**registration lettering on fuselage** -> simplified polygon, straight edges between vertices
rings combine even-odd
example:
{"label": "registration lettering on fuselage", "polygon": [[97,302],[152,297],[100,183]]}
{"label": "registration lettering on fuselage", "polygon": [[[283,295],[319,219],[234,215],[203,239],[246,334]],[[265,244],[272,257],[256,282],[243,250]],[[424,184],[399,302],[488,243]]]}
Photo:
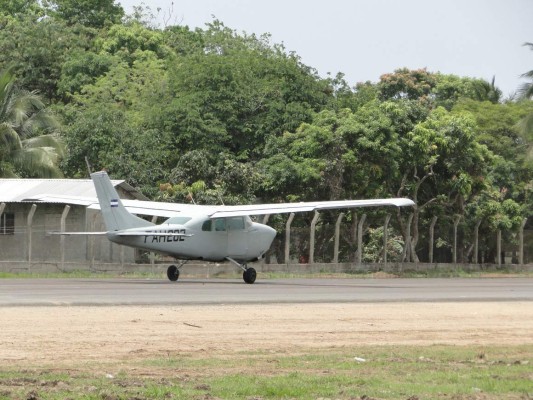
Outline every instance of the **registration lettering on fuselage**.
{"label": "registration lettering on fuselage", "polygon": [[185,236],[171,235],[166,236],[161,234],[169,233],[186,235],[186,229],[177,229],[173,230],[171,229],[169,230],[162,230],[154,231],[159,235],[148,235],[144,236],[144,243],[150,242],[153,243],[164,243],[177,242],[181,242],[185,241]]}

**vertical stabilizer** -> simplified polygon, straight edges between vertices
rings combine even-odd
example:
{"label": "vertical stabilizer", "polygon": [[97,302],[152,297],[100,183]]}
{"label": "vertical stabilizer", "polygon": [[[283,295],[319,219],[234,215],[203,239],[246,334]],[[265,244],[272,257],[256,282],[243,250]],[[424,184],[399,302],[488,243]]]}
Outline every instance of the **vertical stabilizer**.
{"label": "vertical stabilizer", "polygon": [[112,231],[149,226],[155,225],[150,222],[144,220],[128,212],[122,203],[113,185],[105,171],[93,173],[91,175],[95,188],[103,217],[107,231]]}

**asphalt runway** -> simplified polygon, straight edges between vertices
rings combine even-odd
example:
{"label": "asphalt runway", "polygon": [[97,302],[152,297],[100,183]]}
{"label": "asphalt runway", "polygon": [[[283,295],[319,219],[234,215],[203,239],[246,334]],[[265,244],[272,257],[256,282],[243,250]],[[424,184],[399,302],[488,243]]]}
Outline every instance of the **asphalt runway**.
{"label": "asphalt runway", "polygon": [[82,306],[101,305],[174,305],[276,303],[346,303],[369,302],[435,302],[480,301],[533,301],[533,278],[435,279],[281,279],[259,280],[253,285],[244,284],[241,280],[217,279],[184,279],[174,283],[166,280],[142,279],[71,279],[0,279],[0,306],[33,306],[76,305]]}

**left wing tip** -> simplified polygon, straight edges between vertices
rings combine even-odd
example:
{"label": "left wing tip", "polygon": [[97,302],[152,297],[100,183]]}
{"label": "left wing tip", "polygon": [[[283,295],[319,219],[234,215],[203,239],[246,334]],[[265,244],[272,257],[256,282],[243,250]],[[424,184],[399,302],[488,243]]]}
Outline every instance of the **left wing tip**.
{"label": "left wing tip", "polygon": [[400,199],[396,199],[396,205],[401,207],[402,206],[414,206],[415,204],[416,203],[412,200],[407,198],[398,198]]}

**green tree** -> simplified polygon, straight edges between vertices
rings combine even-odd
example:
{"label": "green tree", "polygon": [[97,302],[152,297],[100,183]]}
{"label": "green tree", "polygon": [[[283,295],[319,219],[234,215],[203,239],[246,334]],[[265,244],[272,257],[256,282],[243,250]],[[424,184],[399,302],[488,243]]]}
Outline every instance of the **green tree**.
{"label": "green tree", "polygon": [[[143,186],[156,181],[189,186],[197,181],[205,182],[209,190],[232,184],[236,187],[238,171],[252,171],[251,163],[261,157],[266,138],[280,135],[286,130],[295,130],[303,121],[310,120],[314,112],[327,105],[331,94],[329,83],[321,79],[309,68],[303,65],[295,55],[286,53],[282,46],[270,45],[269,36],[239,35],[216,21],[205,31],[174,27],[161,31],[133,20],[125,24],[113,26],[101,34],[90,51],[71,51],[63,65],[59,87],[64,99],[71,103],[63,112],[68,127],[66,133],[71,150],[66,166],[69,173],[78,174],[84,170],[82,153],[89,153],[101,160],[104,146],[92,148],[90,126],[96,132],[106,132],[102,136],[117,137],[102,125],[97,127],[84,117],[96,118],[99,112],[119,132],[127,133],[139,143],[154,141],[154,156],[162,167],[149,179],[139,178]],[[207,159],[218,168],[191,172],[195,180],[183,177],[182,172],[188,170],[192,160],[203,165]],[[119,150],[127,140],[113,140]],[[237,191],[227,190],[225,195],[233,196]],[[241,190],[244,198],[250,198],[247,192]],[[197,154],[208,155],[198,160]]]}
{"label": "green tree", "polygon": [[279,196],[284,200],[321,200],[328,199],[335,200],[342,196],[343,181],[347,163],[355,161],[355,157],[349,153],[341,133],[338,128],[346,118],[353,115],[347,110],[339,116],[333,112],[325,110],[315,115],[311,123],[304,123],[293,133],[286,132],[282,137],[272,137],[266,149],[266,157],[259,164],[266,178],[264,185],[268,197]]}
{"label": "green tree", "polygon": [[435,98],[435,105],[444,107],[450,111],[456,103],[461,99],[471,99],[480,102],[489,102],[497,105],[501,99],[502,93],[500,89],[495,86],[495,79],[490,83],[482,79],[464,77],[460,77],[455,75],[436,74],[436,84],[432,91]]}
{"label": "green tree", "polygon": [[30,14],[37,15],[42,15],[44,12],[38,0],[5,0],[0,3],[0,15],[16,17],[17,18],[26,15]]}
{"label": "green tree", "polygon": [[[258,167],[263,176],[264,192],[260,195],[269,201],[336,200],[350,198],[365,198],[388,197],[395,195],[390,189],[401,177],[400,161],[402,160],[400,142],[427,113],[427,110],[415,101],[397,101],[381,102],[374,100],[366,103],[355,112],[348,109],[337,111],[325,110],[316,114],[311,123],[304,123],[294,132],[287,132],[281,137],[271,138],[266,148],[264,159],[259,162]],[[344,253],[353,255],[357,239],[348,233],[344,238]],[[327,214],[322,216],[323,222],[334,224],[333,216]],[[319,235],[327,242],[327,229],[323,229]],[[346,219],[353,222],[357,220],[351,214]],[[371,210],[370,213],[379,213],[385,210]],[[326,243],[316,247],[325,248]]]}
{"label": "green tree", "polygon": [[194,54],[198,55],[202,53],[205,46],[204,37],[201,30],[197,29],[195,31],[191,31],[187,26],[169,26],[164,31],[165,43],[173,50],[176,55],[181,56],[186,56]]}
{"label": "green tree", "polygon": [[172,104],[168,114],[183,115],[182,119],[176,121],[176,125],[172,129],[176,132],[187,132],[188,122],[184,119],[191,109],[204,120],[203,125],[221,127],[220,135],[227,135],[223,145],[243,159],[259,159],[265,142],[271,136],[281,135],[285,131],[293,131],[304,121],[310,121],[313,113],[319,110],[327,104],[329,84],[318,77],[314,71],[303,65],[296,55],[287,53],[282,46],[270,44],[268,34],[259,38],[254,35],[239,35],[216,20],[203,34],[204,51],[177,59],[170,69],[169,77],[174,99],[178,100]]}
{"label": "green tree", "polygon": [[355,111],[368,102],[377,98],[378,92],[377,86],[369,81],[362,83],[358,83],[355,87],[351,88],[348,83],[344,78],[344,74],[339,73],[333,78],[329,76],[327,80],[332,94],[327,108],[330,108],[338,111],[345,108]]}
{"label": "green tree", "polygon": [[116,5],[114,0],[44,0],[45,7],[47,8],[48,14],[64,21],[69,25],[74,25],[79,24],[85,26],[99,29],[109,24],[118,24],[124,16],[124,11],[120,3]]}
{"label": "green tree", "polygon": [[[488,188],[488,189],[474,197],[466,207],[465,219],[463,223],[463,228],[471,245],[463,249],[465,254],[463,262],[473,257],[473,243],[471,229],[467,229],[479,222],[479,248],[484,256],[485,262],[491,262],[496,263],[498,257],[495,244],[496,232],[501,229],[504,241],[511,244],[515,239],[515,235],[521,225],[524,215],[524,208],[512,199],[506,198],[506,193],[495,188]],[[477,260],[481,260],[480,256]]]}
{"label": "green tree", "polygon": [[14,77],[10,70],[0,72],[0,177],[30,177],[34,178],[61,177],[62,174],[58,167],[58,162],[63,153],[63,146],[58,137],[58,124],[55,119],[47,110],[37,94],[33,92],[27,92],[16,87]]}
{"label": "green tree", "polygon": [[294,133],[286,132],[283,136],[272,138],[266,146],[265,157],[259,164],[265,174],[265,195],[270,198],[276,194],[282,197],[298,200],[326,200],[330,199],[376,197],[388,195],[391,191],[390,184],[401,177],[400,166],[400,140],[408,134],[418,122],[423,121],[428,110],[413,101],[398,101],[380,102],[375,100],[367,103],[354,112],[348,109],[337,111],[325,110],[316,114],[310,123],[303,123]]}
{"label": "green tree", "polygon": [[58,83],[58,93],[66,104],[71,101],[75,95],[80,95],[83,87],[96,83],[97,79],[101,77],[110,70],[115,62],[114,57],[105,53],[98,53],[91,51],[73,51],[68,55],[61,68],[61,76]]}
{"label": "green tree", "polygon": [[90,37],[90,33],[78,26],[67,27],[63,21],[50,18],[41,18],[33,14],[26,14],[18,18],[0,17],[1,32],[0,37],[0,69],[15,65],[19,78],[20,85],[30,91],[37,91],[50,103],[58,100],[57,89],[61,74],[63,64],[71,52],[83,48]]}
{"label": "green tree", "polygon": [[170,201],[185,202],[194,202],[198,204],[227,204],[225,205],[252,203],[255,199],[255,195],[261,182],[261,177],[254,165],[236,160],[235,156],[228,153],[213,154],[205,150],[193,150],[181,156],[176,167],[172,171],[170,178],[171,183],[161,185],[161,191],[160,198]]}
{"label": "green tree", "polygon": [[406,68],[402,68],[394,71],[394,73],[382,75],[378,84],[379,96],[381,100],[398,100],[402,99],[415,100],[419,101],[431,108],[443,106],[449,111],[460,98],[467,98],[479,101],[489,101],[493,103],[500,102],[502,92],[495,85],[494,78],[491,83],[481,79],[475,78],[461,77],[454,75],[428,72],[426,69],[410,70]]}
{"label": "green tree", "polygon": [[136,21],[132,21],[126,24],[118,24],[110,27],[106,34],[97,39],[95,45],[101,52],[111,55],[115,55],[130,66],[138,59],[145,57],[146,52],[152,53],[159,59],[164,59],[170,56],[172,50],[165,44],[165,34],[161,31],[147,27]]}
{"label": "green tree", "polygon": [[378,87],[381,100],[397,99],[404,99],[417,100],[429,97],[436,84],[436,80],[434,75],[425,69],[411,70],[405,68],[394,70],[394,73],[381,75]]}
{"label": "green tree", "polygon": [[[453,215],[464,215],[466,206],[474,196],[486,189],[485,179],[493,154],[484,146],[475,141],[475,121],[467,115],[452,115],[441,107],[432,112],[426,120],[417,124],[402,142],[402,157],[400,169],[404,173],[398,185],[397,196],[410,196],[415,202],[411,231],[412,235],[412,249],[416,249],[419,239],[420,218],[425,210],[430,210],[430,214]],[[417,259],[414,250],[411,255]]]}
{"label": "green tree", "polygon": [[99,107],[84,108],[70,108],[64,116],[66,122],[65,135],[69,151],[64,163],[64,169],[70,176],[81,177],[87,177],[87,169],[85,163],[85,156],[89,160],[94,170],[105,169],[113,176],[128,180],[132,184],[139,187],[146,195],[155,196],[158,191],[157,184],[168,177],[167,166],[164,161],[171,158],[171,148],[168,144],[168,138],[164,137],[161,132],[141,128],[130,123],[124,110],[103,105]]}
{"label": "green tree", "polygon": [[496,155],[488,177],[500,192],[505,194],[504,199],[512,199],[526,205],[529,201],[531,205],[532,189],[533,163],[529,156],[531,149],[531,142],[528,142],[520,128],[519,124],[521,120],[533,111],[533,102],[527,101],[499,103],[481,102],[468,99],[461,99],[453,109],[452,113],[468,113],[476,119],[476,138],[478,142],[485,145]]}

